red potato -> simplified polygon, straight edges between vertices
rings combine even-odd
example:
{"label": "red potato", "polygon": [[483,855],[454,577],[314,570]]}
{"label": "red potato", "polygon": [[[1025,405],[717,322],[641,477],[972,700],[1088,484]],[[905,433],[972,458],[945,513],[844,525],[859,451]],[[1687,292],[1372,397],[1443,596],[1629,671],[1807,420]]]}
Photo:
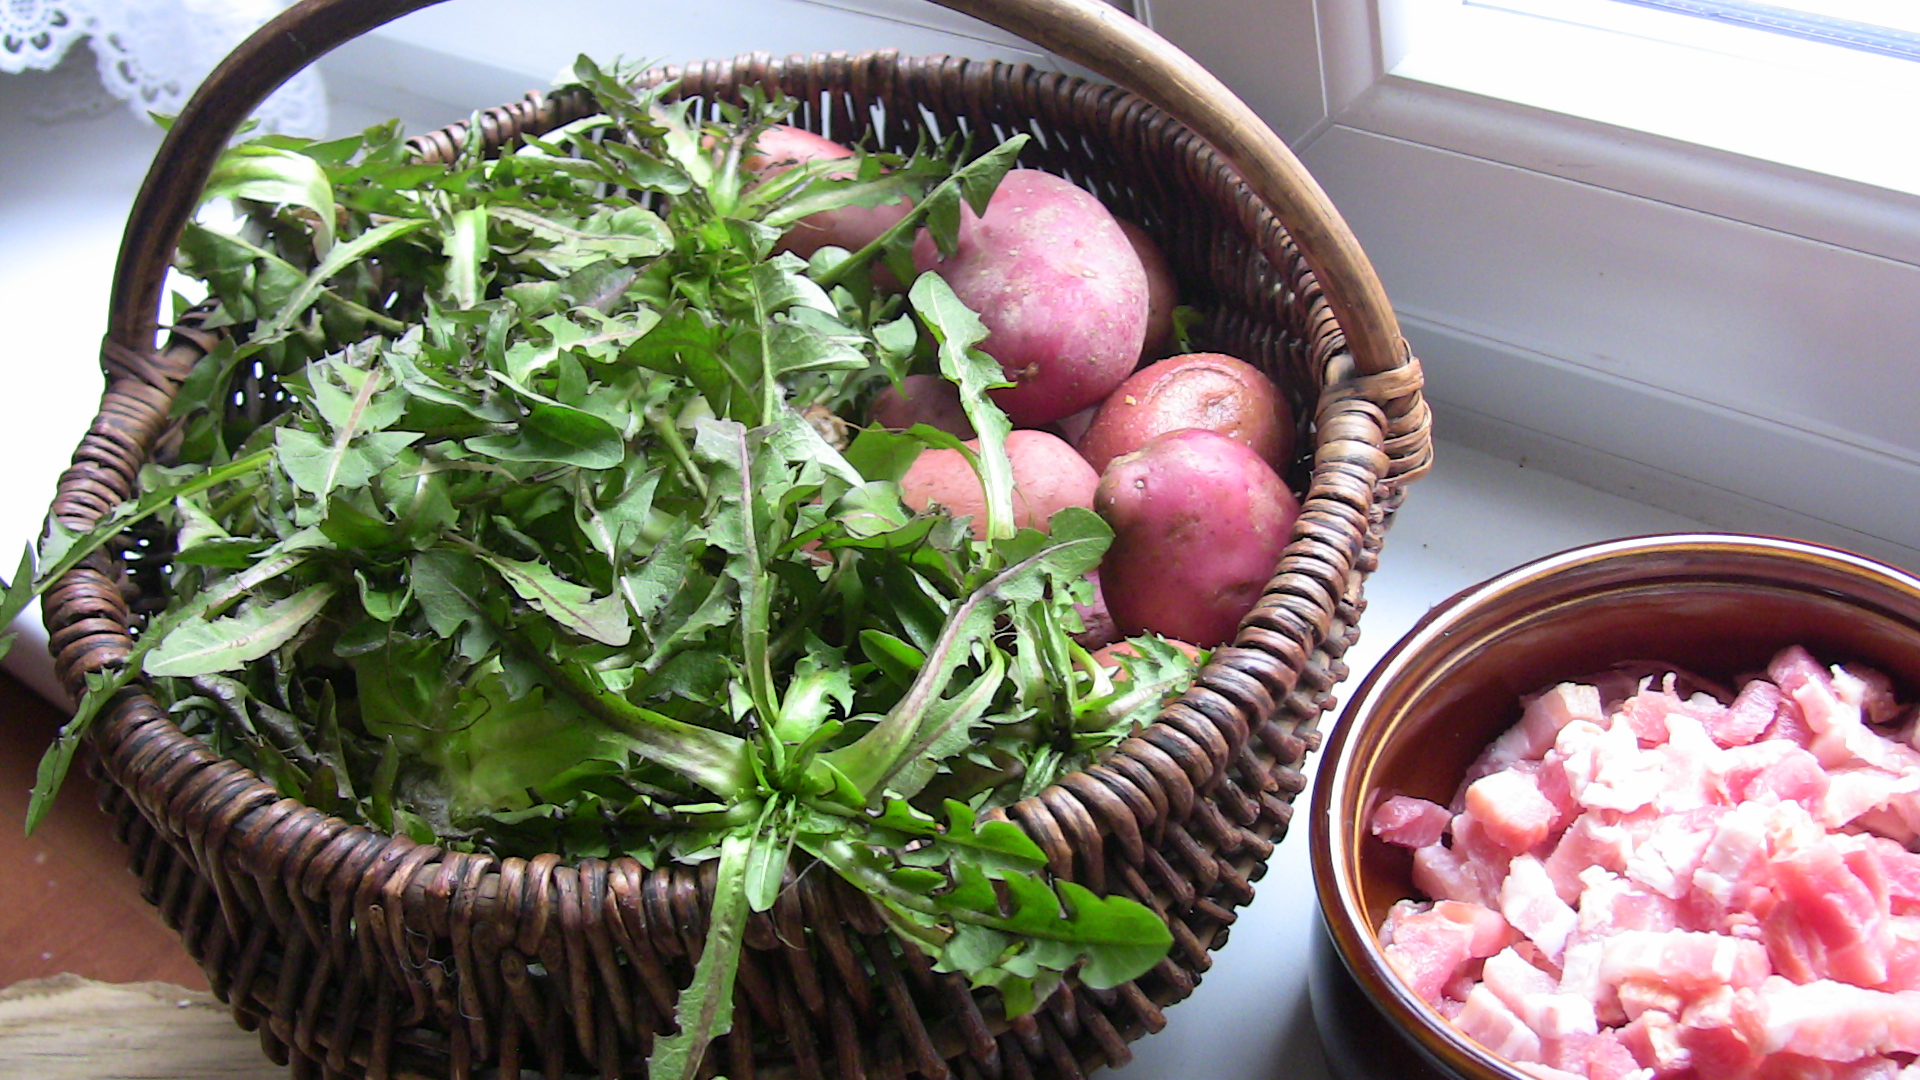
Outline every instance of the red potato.
{"label": "red potato", "polygon": [[1273,575],[1298,513],[1298,502],[1271,467],[1243,443],[1205,429],[1184,429],[1157,436],[1138,450],[1115,459],[1100,477],[1094,507],[1114,530],[1114,540],[1100,567],[1105,600],[1123,636],[1149,630],[1208,649],[1228,642]]}
{"label": "red potato", "polygon": [[1097,404],[1062,418],[1051,425],[1051,429],[1077,448],[1080,441],[1100,408]]}
{"label": "red potato", "polygon": [[1146,278],[1148,291],[1148,313],[1142,352],[1142,360],[1158,359],[1172,347],[1174,339],[1173,311],[1178,304],[1178,289],[1170,265],[1158,244],[1144,228],[1128,220],[1119,218],[1118,222],[1141,261]]}
{"label": "red potato", "polygon": [[1015,386],[990,391],[1017,427],[1039,428],[1102,400],[1138,362],[1145,335],[1148,299],[1145,270],[1117,222],[1096,197],[1064,179],[1034,170],[1008,171],[981,217],[964,210],[955,253],[942,258],[929,235],[922,231],[914,247],[915,270],[937,272],[968,307],[978,312],[989,333],[980,348],[996,359]]}
{"label": "red potato", "polygon": [[1161,360],[1130,375],[1102,404],[1075,445],[1096,470],[1104,470],[1109,462],[1163,433],[1189,427],[1211,429],[1246,444],[1278,472],[1283,472],[1293,453],[1294,417],[1286,396],[1257,368],[1236,358],[1218,353],[1193,353]]}
{"label": "red potato", "polygon": [[901,430],[923,423],[966,440],[973,439],[976,433],[961,401],[959,389],[954,383],[938,375],[909,375],[897,386],[887,386],[876,395],[869,412],[872,422],[892,430]]}
{"label": "red potato", "polygon": [[1083,624],[1083,629],[1073,635],[1074,640],[1084,648],[1105,652],[1107,647],[1118,641],[1121,636],[1106,603],[1102,592],[1099,571],[1095,569],[1086,576],[1093,584],[1094,594],[1090,603],[1073,605]]}
{"label": "red potato", "polygon": [[[775,247],[807,259],[824,246],[837,246],[853,252],[863,248],[905,217],[914,204],[904,197],[896,203],[878,207],[846,206],[814,213],[793,224]],[[772,177],[802,161],[852,159],[856,153],[842,144],[801,128],[780,125],[760,133],[754,144],[754,152],[742,158],[742,168]],[[834,178],[851,177],[853,173],[836,173]]]}
{"label": "red potato", "polygon": [[[1068,506],[1091,507],[1099,478],[1072,447],[1049,433],[1017,429],[1008,435],[1006,445],[1014,480],[1014,524],[1019,528],[1046,529],[1054,513]],[[918,514],[940,506],[956,517],[971,517],[970,530],[977,539],[985,534],[985,494],[972,467],[958,450],[934,448],[923,451],[899,483],[904,502]],[[968,446],[977,448],[977,440],[969,440]]]}

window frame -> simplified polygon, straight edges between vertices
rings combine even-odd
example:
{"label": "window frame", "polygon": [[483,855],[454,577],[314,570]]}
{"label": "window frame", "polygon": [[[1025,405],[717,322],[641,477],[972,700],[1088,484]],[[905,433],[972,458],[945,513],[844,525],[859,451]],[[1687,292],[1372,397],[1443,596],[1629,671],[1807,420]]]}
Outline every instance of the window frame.
{"label": "window frame", "polygon": [[[1261,109],[1327,189],[1379,268],[1428,376],[1440,438],[1554,471],[1581,483],[1728,528],[1800,535],[1920,566],[1920,518],[1892,493],[1920,492],[1920,433],[1872,414],[1884,403],[1920,412],[1920,299],[1920,276],[1920,196],[1436,81],[1419,51],[1437,40],[1434,21],[1459,14],[1460,0],[1162,0],[1142,7],[1147,20]],[[1533,238],[1496,234],[1510,204],[1516,221],[1580,224]],[[1737,283],[1707,281],[1719,252]],[[1493,225],[1473,233],[1457,223],[1469,218]]]}

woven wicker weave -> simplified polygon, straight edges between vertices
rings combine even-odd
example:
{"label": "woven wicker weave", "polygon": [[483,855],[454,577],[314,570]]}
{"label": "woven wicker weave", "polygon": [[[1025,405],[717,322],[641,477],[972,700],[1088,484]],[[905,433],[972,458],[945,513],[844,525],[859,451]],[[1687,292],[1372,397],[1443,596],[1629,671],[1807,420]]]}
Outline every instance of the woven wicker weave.
{"label": "woven wicker weave", "polygon": [[[1054,874],[1141,900],[1165,917],[1175,937],[1171,956],[1137,982],[1099,993],[1069,983],[1035,1014],[1007,1022],[991,994],[976,994],[891,934],[864,897],[828,873],[799,874],[770,913],[753,918],[741,969],[735,1027],[706,1063],[729,1077],[1067,1076],[1128,1059],[1128,1042],[1163,1025],[1162,1009],[1190,994],[1285,829],[1362,607],[1362,586],[1406,482],[1427,466],[1430,441],[1418,370],[1352,237],[1269,130],[1170,46],[1091,0],[954,0],[950,2],[1108,74],[1134,77],[1142,96],[1016,65],[877,54],[742,59],[654,73],[683,80],[680,94],[712,97],[748,83],[776,86],[807,103],[797,122],[867,146],[910,150],[922,126],[1036,135],[1026,163],[1074,178],[1162,241],[1187,301],[1206,312],[1207,346],[1247,357],[1293,388],[1313,454],[1290,479],[1306,499],[1295,534],[1261,604],[1185,695],[1104,763],[1004,812],[1042,845]],[[713,867],[646,870],[633,860],[504,859],[448,852],[324,817],[179,732],[145,693],[129,691],[94,726],[104,797],[150,900],[158,905],[236,1016],[295,1077],[637,1076],[705,934]],[[129,222],[104,357],[109,389],[52,509],[67,524],[84,527],[126,497],[160,434],[178,381],[210,345],[206,333],[184,325],[155,349],[155,309],[171,248],[213,157],[252,104],[319,52],[414,7],[423,0],[307,0],[235,53],[172,130]],[[154,598],[137,586],[153,577],[133,544],[70,573],[45,599],[52,649],[67,686],[127,655],[129,622]],[[484,114],[490,145],[565,121],[589,103],[537,96]],[[461,136],[456,128],[415,140],[426,158],[446,154]]]}

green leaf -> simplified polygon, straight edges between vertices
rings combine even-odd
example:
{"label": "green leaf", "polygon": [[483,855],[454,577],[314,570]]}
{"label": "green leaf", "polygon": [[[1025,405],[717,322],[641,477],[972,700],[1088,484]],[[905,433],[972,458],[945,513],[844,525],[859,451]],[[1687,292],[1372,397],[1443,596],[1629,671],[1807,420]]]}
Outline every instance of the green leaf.
{"label": "green leaf", "polygon": [[1071,881],[1061,881],[1057,887],[1072,914],[1070,921],[1077,931],[1076,943],[1090,946],[1085,964],[1078,971],[1080,982],[1094,990],[1106,990],[1144,975],[1164,958],[1171,943],[1171,933],[1161,918],[1143,905],[1122,897],[1102,897]]}
{"label": "green leaf", "polygon": [[484,552],[474,553],[497,571],[517,595],[556,622],[577,634],[613,646],[625,646],[631,637],[632,629],[625,603],[619,595],[595,596],[590,588],[565,579],[541,563],[516,560]]}
{"label": "green leaf", "polygon": [[586,411],[551,402],[539,402],[531,405],[514,431],[508,434],[481,436],[466,440],[466,446],[474,452],[503,461],[564,464],[589,469],[611,469],[625,461],[625,446],[619,429],[605,420]]}
{"label": "green leaf", "polygon": [[281,469],[297,487],[317,497],[325,498],[337,487],[359,488],[368,485],[379,472],[394,463],[400,451],[422,438],[421,432],[385,431],[358,435],[349,429],[341,429],[331,441],[302,429],[282,427],[274,429],[274,440]]}
{"label": "green leaf", "polygon": [[[259,450],[176,483],[144,491],[139,498],[116,507],[84,534],[77,534],[57,522],[50,523],[48,535],[42,542],[39,555],[40,573],[33,579],[32,594],[38,595],[128,527],[171,505],[178,499],[191,496],[258,471],[272,459],[272,450]],[[9,586],[6,599],[7,611],[17,616],[18,611],[12,608],[19,587]]]}
{"label": "green leaf", "polygon": [[254,334],[256,340],[273,338],[291,326],[296,319],[306,312],[325,289],[326,283],[343,269],[391,240],[425,228],[431,223],[424,219],[404,219],[388,222],[367,232],[346,243],[334,246],[280,309],[271,315]]}
{"label": "green leaf", "polygon": [[712,1040],[732,1029],[733,992],[749,913],[747,878],[754,851],[762,838],[750,833],[730,833],[721,840],[713,907],[709,915],[709,927],[691,983],[681,994],[676,1006],[677,1033],[658,1039],[647,1064],[648,1075],[659,1080],[693,1080]]}
{"label": "green leaf", "polygon": [[447,260],[446,286],[449,297],[455,307],[472,308],[481,300],[481,280],[488,250],[487,221],[488,210],[476,207],[456,212],[443,242],[443,252]]}
{"label": "green leaf", "polygon": [[997,361],[974,347],[988,335],[977,315],[965,306],[938,274],[928,273],[916,280],[909,294],[913,306],[937,341],[940,373],[959,387],[963,408],[975,430],[978,442],[972,461],[983,486],[987,520],[984,534],[989,540],[1009,537],[1013,533],[1012,470],[1004,442],[1012,427],[1006,416],[987,396],[988,389],[1010,385]]}
{"label": "green leaf", "polygon": [[235,670],[287,643],[322,611],[336,590],[331,583],[315,584],[274,603],[254,607],[234,616],[206,621],[189,621],[173,629],[148,655],[144,664],[145,673],[155,676],[190,676]]}
{"label": "green leaf", "polygon": [[301,207],[311,212],[307,218],[315,233],[315,252],[324,257],[333,246],[336,209],[331,181],[320,163],[306,155],[285,148],[256,144],[242,144],[222,152],[202,193],[202,201],[223,197],[251,200],[267,204]]}
{"label": "green leaf", "polygon": [[544,255],[554,265],[572,268],[605,258],[625,260],[645,259],[659,255],[671,246],[672,238],[659,218],[650,211],[633,206],[600,211],[578,221],[542,215],[519,207],[495,206],[487,210],[494,218],[526,230],[552,246]]}

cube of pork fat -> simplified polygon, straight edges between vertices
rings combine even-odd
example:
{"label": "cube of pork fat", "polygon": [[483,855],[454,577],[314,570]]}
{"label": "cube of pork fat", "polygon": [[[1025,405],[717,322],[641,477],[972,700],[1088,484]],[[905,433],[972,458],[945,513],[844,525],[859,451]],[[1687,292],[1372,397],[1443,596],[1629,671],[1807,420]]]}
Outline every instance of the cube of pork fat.
{"label": "cube of pork fat", "polygon": [[1555,975],[1532,964],[1515,949],[1509,947],[1486,959],[1482,971],[1483,984],[1540,1038],[1544,1060],[1550,1063],[1554,1060],[1553,1049],[1574,1036],[1597,1034],[1598,1024],[1593,1002],[1582,995],[1561,992],[1559,982]]}
{"label": "cube of pork fat", "polygon": [[1513,1061],[1540,1062],[1542,1046],[1539,1037],[1483,983],[1473,986],[1453,1023],[1464,1033],[1494,1053]]}
{"label": "cube of pork fat", "polygon": [[1889,993],[1826,980],[1800,985],[1778,976],[1767,979],[1758,991],[1753,1011],[1765,1036],[1761,1048],[1768,1053],[1786,1052],[1833,1062],[1849,1062],[1880,1055],[1920,1053],[1920,991]]}
{"label": "cube of pork fat", "polygon": [[1386,959],[1417,996],[1431,1004],[1439,1001],[1446,986],[1469,962],[1490,956],[1509,945],[1515,935],[1500,914],[1478,905],[1442,900],[1428,908],[1403,902],[1394,906],[1380,932]]}
{"label": "cube of pork fat", "polygon": [[1541,771],[1509,767],[1474,781],[1465,791],[1465,813],[1478,820],[1491,838],[1511,855],[1530,851],[1547,839],[1560,819],[1561,810],[1543,789]]}
{"label": "cube of pork fat", "polygon": [[1849,855],[1838,842],[1824,841],[1776,854],[1771,863],[1776,890],[1785,901],[1763,920],[1769,943],[1782,956],[1804,956],[1813,976],[1837,979],[1861,986],[1878,986],[1886,982],[1893,935],[1886,916],[1889,906],[1885,880],[1873,865],[1870,855]]}
{"label": "cube of pork fat", "polygon": [[[1856,762],[1874,765],[1892,771],[1912,771],[1920,768],[1920,753],[1907,746],[1882,737],[1865,726],[1863,712],[1865,692],[1855,692],[1844,698],[1836,689],[1833,676],[1802,648],[1794,647],[1782,651],[1769,663],[1769,675],[1797,705],[1812,736],[1808,747],[1825,766],[1836,767]],[[1861,680],[1855,675],[1852,680],[1856,685]]]}
{"label": "cube of pork fat", "polygon": [[1562,683],[1526,701],[1520,721],[1497,737],[1469,768],[1463,780],[1463,785],[1521,761],[1540,761],[1554,745],[1561,729],[1578,720],[1604,726],[1605,718],[1597,689],[1589,685]]}
{"label": "cube of pork fat", "polygon": [[1402,795],[1395,795],[1382,802],[1371,817],[1369,825],[1372,835],[1388,843],[1411,848],[1419,848],[1440,842],[1453,815],[1446,808],[1428,800]]}
{"label": "cube of pork fat", "polygon": [[1541,860],[1531,855],[1520,855],[1512,859],[1508,874],[1500,889],[1500,912],[1512,926],[1534,942],[1549,960],[1559,963],[1569,937],[1577,927],[1578,916],[1575,910],[1560,898]]}
{"label": "cube of pork fat", "polygon": [[1660,931],[1627,930],[1608,938],[1601,963],[1601,979],[1618,987],[1634,981],[1663,988],[1685,999],[1697,998],[1721,986],[1756,987],[1772,972],[1766,947],[1762,942],[1711,933],[1680,930]]}

